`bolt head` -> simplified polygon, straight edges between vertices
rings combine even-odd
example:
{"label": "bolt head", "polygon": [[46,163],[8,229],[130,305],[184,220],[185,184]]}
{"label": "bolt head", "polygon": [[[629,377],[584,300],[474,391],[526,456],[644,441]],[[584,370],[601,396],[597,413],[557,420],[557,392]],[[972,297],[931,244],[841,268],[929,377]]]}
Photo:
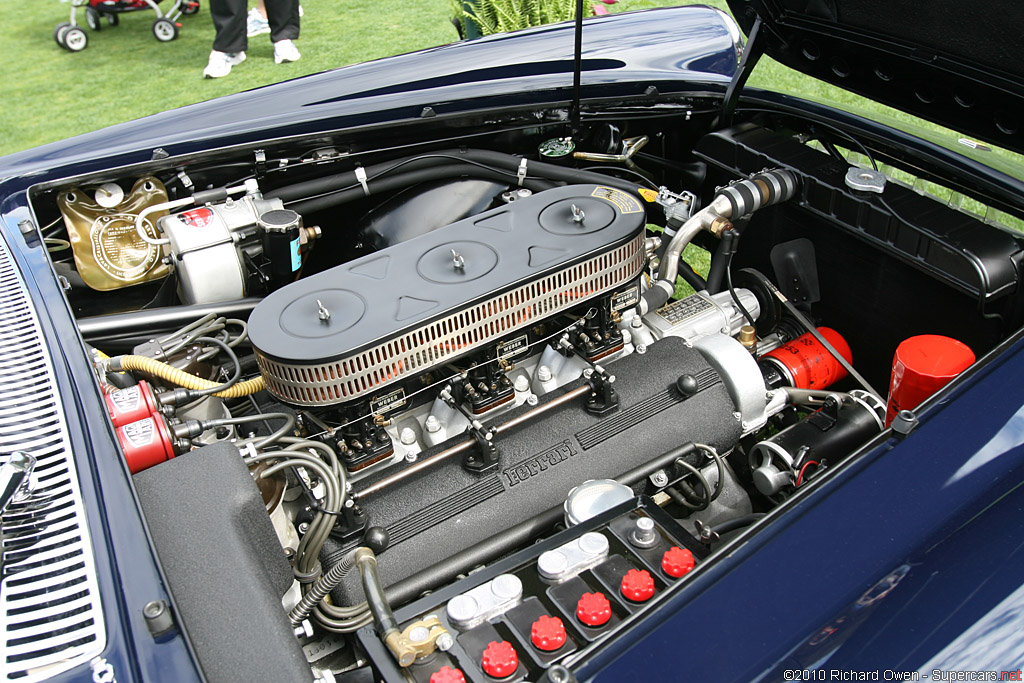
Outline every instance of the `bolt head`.
{"label": "bolt head", "polygon": [[409,635],[409,640],[414,643],[422,643],[429,639],[429,630],[424,626],[418,626],[410,630]]}

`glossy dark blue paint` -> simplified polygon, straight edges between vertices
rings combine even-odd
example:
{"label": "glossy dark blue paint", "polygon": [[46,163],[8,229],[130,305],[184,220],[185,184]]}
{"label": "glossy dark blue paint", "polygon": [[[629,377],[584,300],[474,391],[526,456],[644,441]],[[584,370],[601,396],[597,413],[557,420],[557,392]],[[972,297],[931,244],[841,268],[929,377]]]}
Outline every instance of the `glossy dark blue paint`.
{"label": "glossy dark blue paint", "polygon": [[[171,600],[140,516],[126,468],[103,405],[91,367],[65,299],[53,275],[45,250],[35,234],[27,242],[17,227],[19,221],[30,216],[24,192],[5,198],[0,206],[3,233],[34,302],[43,334],[48,340],[83,495],[96,560],[97,580],[104,610],[107,649],[102,655],[120,683],[145,680],[201,681],[186,638],[178,631],[155,641],[143,619],[143,605],[152,600]],[[87,664],[49,679],[55,681],[93,681],[93,671]]]}
{"label": "glossy dark blue paint", "polygon": [[[1024,532],[1019,516],[1024,503],[1024,415],[1019,384],[1024,374],[1024,341],[1018,339],[1000,356],[962,383],[949,399],[922,412],[921,426],[903,441],[892,438],[877,445],[781,512],[784,516],[695,580],[684,595],[678,595],[640,625],[625,652],[604,652],[581,671],[581,678],[602,681],[659,680],[776,681],[793,669],[910,670],[941,668],[1014,670],[1024,665],[1024,634],[1012,620],[1021,609],[1024,568],[1020,563]],[[958,642],[982,633],[1000,638],[988,646],[959,649]],[[680,647],[693,654],[681,660]]]}
{"label": "glossy dark blue paint", "polygon": [[[245,142],[420,118],[423,107],[430,106],[439,115],[515,105],[569,102],[572,79],[573,26],[565,24],[525,30],[345,67],[165,112],[0,159],[2,175],[41,172],[50,178],[55,170],[72,167],[78,173],[147,160],[157,146],[175,155]],[[676,89],[723,90],[736,68],[736,44],[722,12],[706,7],[682,7],[605,16],[587,20],[584,35],[584,97],[642,94],[649,84],[666,91]]]}
{"label": "glossy dark blue paint", "polygon": [[[1024,499],[1024,420],[1017,386],[1024,375],[1024,342],[1018,340],[1000,357],[965,381],[947,402],[924,413],[922,426],[904,442],[885,441],[786,507],[785,517],[691,582],[690,587],[589,663],[580,675],[601,680],[776,680],[786,668],[807,668],[827,658],[826,666],[903,668],[995,665],[994,654],[1006,655],[1005,668],[1021,665],[1022,639],[1005,626],[1022,607],[1020,549],[1024,528],[1017,520]],[[39,310],[53,353],[81,473],[91,473],[94,489],[84,486],[93,538],[111,552],[98,566],[108,621],[108,658],[120,681],[144,679],[198,680],[198,674],[181,635],[154,643],[141,617],[142,604],[167,595],[72,318],[38,241],[25,243],[16,223],[30,217],[25,190],[33,183],[147,160],[156,146],[176,155],[251,141],[419,119],[423,107],[431,106],[439,116],[506,106],[540,106],[568,101],[571,76],[565,67],[572,43],[569,26],[541,28],[362,64],[168,112],[0,159],[0,220]],[[585,33],[584,97],[633,97],[655,84],[661,93],[721,92],[735,69],[735,45],[717,10],[690,7],[613,16],[589,21]],[[923,163],[951,173],[1004,203],[1024,194],[1024,185],[953,152],[830,108],[764,92],[751,92],[744,102],[812,113],[907,150]],[[949,646],[976,633],[999,634],[1005,652]],[[92,679],[86,667],[56,680]],[[951,607],[942,599],[951,594],[971,596]]]}

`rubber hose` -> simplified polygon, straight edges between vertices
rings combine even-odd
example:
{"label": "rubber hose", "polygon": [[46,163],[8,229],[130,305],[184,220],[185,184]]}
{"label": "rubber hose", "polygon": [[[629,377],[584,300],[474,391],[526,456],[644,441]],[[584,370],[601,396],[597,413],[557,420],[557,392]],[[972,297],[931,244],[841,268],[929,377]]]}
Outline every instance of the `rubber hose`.
{"label": "rubber hose", "polygon": [[[142,356],[129,354],[117,357],[111,360],[110,367],[115,371],[140,371],[160,378],[187,389],[200,390],[219,386],[219,383],[208,380],[192,375],[172,366],[156,360]],[[213,394],[221,398],[238,398],[257,393],[266,388],[262,377],[255,378],[238,383],[226,390]]]}
{"label": "rubber hose", "polygon": [[726,230],[722,234],[717,248],[712,259],[707,280],[707,290],[709,294],[717,294],[723,290],[726,268],[729,258],[735,249],[737,234],[734,230]]}
{"label": "rubber hose", "polygon": [[[359,186],[360,182],[354,170],[299,182],[268,191],[264,194],[265,198],[278,198],[285,202],[297,200],[310,196],[331,192],[354,185]],[[457,158],[437,158],[442,155],[458,155],[457,151],[447,150],[420,156],[424,158],[409,157],[363,167],[368,184],[385,179],[380,174],[404,174],[423,169],[434,168],[448,164],[461,164],[461,160]]]}
{"label": "rubber hose", "polygon": [[692,269],[687,262],[683,262],[677,274],[696,292],[702,291],[708,288],[708,284],[701,275]]}
{"label": "rubber hose", "polygon": [[[454,149],[435,152],[373,165],[365,168],[367,183],[371,194],[387,190],[383,185],[387,177],[375,178],[375,176],[394,169],[404,175],[426,170],[428,179],[452,176],[438,174],[440,169],[450,165],[461,166],[463,161],[470,162],[467,173],[480,177],[489,178],[494,176],[484,175],[488,170],[472,163],[503,169],[506,173],[500,174],[500,179],[507,180],[509,174],[514,179],[524,158],[500,152],[473,149],[465,150]],[[343,173],[298,183],[267,192],[265,196],[269,198],[275,197],[287,202],[310,196],[346,188],[355,193],[353,199],[366,195],[353,170]],[[615,187],[636,194],[638,189],[635,184],[607,175],[560,166],[544,162],[528,160],[526,164],[526,172],[530,177],[524,183],[539,177],[573,183],[591,183]],[[304,201],[300,209],[296,206],[291,207],[300,213],[316,210],[309,208]],[[456,175],[463,175],[449,170]]]}
{"label": "rubber hose", "polygon": [[334,566],[316,582],[291,611],[289,617],[293,625],[297,625],[307,618],[316,606],[333,590],[355,565],[355,555],[358,547],[346,554],[340,563]]}
{"label": "rubber hose", "polygon": [[[346,187],[321,196],[289,203],[288,207],[303,215],[323,210],[370,196],[402,189],[421,183],[444,178],[465,176],[511,183],[516,181],[515,174],[489,170],[470,164],[445,164],[440,166],[391,175],[368,181],[367,188],[369,195],[360,184],[355,187]],[[528,179],[523,181],[523,186],[534,191],[540,191],[551,187],[551,182],[532,179]]]}
{"label": "rubber hose", "polygon": [[386,637],[391,633],[399,630],[398,624],[388,602],[378,574],[376,557],[370,548],[357,548],[355,561],[360,573],[367,604],[382,637]]}
{"label": "rubber hose", "polygon": [[728,520],[716,526],[711,529],[712,533],[721,535],[722,534],[749,526],[753,524],[765,516],[765,513],[752,513],[739,517]]}

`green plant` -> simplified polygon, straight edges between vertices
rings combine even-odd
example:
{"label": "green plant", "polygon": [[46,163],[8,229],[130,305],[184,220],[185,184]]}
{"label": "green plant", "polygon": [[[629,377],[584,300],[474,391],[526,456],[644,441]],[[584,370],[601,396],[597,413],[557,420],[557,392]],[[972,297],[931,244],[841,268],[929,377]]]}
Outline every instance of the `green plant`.
{"label": "green plant", "polygon": [[570,20],[575,17],[575,0],[467,0],[463,2],[451,0],[452,11],[456,19],[462,23],[464,28],[463,35],[468,35],[465,22],[470,21],[475,23],[481,35],[486,35],[517,30],[523,28]]}

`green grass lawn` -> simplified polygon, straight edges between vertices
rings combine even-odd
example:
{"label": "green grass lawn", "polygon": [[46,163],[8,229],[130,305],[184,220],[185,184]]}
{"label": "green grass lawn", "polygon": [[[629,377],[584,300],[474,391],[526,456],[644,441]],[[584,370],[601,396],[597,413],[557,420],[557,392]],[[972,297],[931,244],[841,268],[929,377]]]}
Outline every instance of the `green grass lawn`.
{"label": "green grass lawn", "polygon": [[[179,39],[169,43],[157,43],[151,31],[154,13],[148,11],[122,15],[119,26],[89,31],[89,48],[76,54],[60,48],[53,39],[54,26],[68,19],[69,3],[56,0],[0,0],[5,19],[0,24],[0,43],[4,48],[5,92],[0,127],[0,155],[13,152],[176,107],[348,64],[450,43],[458,38],[450,19],[450,0],[302,0],[305,13],[299,45],[303,58],[296,63],[275,65],[268,34],[252,38],[247,60],[224,79],[206,80],[200,76],[213,42],[213,28],[205,0],[197,16],[183,17]],[[804,76],[765,58],[752,75],[751,85],[781,90],[888,120],[955,148],[958,134],[937,127]],[[680,3],[672,0],[621,0],[609,9],[614,12]],[[1020,157],[995,150],[1020,168]],[[726,9],[725,0],[705,2]]]}

